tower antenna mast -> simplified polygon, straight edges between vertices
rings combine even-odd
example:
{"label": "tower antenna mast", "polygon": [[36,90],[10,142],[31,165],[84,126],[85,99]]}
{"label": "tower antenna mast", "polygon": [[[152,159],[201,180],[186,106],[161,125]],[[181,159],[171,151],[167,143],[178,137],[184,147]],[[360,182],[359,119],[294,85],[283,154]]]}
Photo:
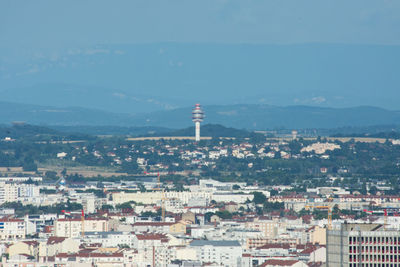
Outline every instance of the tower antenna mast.
{"label": "tower antenna mast", "polygon": [[205,116],[200,104],[196,104],[194,109],[192,111],[192,120],[195,124],[195,141],[198,142],[200,141],[200,124],[204,119]]}

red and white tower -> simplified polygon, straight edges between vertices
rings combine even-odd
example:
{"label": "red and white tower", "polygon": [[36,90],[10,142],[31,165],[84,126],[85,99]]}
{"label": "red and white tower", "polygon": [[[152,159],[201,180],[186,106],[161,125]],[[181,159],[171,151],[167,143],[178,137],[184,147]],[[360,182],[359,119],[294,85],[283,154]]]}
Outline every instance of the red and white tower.
{"label": "red and white tower", "polygon": [[194,109],[192,111],[192,120],[195,124],[195,141],[198,142],[200,141],[200,123],[203,121],[204,117],[204,113],[202,109],[201,108],[200,104],[196,104]]}

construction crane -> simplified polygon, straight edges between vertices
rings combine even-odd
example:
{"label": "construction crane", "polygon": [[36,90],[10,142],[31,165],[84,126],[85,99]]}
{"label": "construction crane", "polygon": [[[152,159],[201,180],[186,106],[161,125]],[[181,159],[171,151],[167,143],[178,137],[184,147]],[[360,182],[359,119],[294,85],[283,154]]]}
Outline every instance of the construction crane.
{"label": "construction crane", "polygon": [[328,222],[327,226],[328,230],[332,230],[332,210],[331,206],[325,205],[306,205],[305,208],[307,210],[311,209],[309,208],[318,209],[326,209],[328,212]]}
{"label": "construction crane", "polygon": [[81,213],[81,236],[84,237],[85,233],[85,225],[84,227],[85,221],[84,211],[82,208]]}

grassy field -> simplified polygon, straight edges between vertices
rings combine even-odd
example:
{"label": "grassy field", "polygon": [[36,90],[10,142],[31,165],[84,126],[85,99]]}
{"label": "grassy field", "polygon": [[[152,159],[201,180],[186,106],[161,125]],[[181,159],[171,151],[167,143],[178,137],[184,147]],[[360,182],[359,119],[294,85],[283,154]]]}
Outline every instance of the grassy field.
{"label": "grassy field", "polygon": [[[98,167],[86,166],[77,166],[75,167],[65,167],[67,169],[67,174],[77,174],[81,175],[85,177],[95,177],[100,176],[104,177],[121,176],[128,176],[128,174],[127,173],[117,172],[113,169],[109,168]],[[48,166],[44,167],[39,167],[38,170],[40,172],[52,171],[57,172],[59,176],[64,168],[64,167],[58,166]]]}
{"label": "grassy field", "polygon": [[[380,138],[360,137],[323,137],[323,139],[325,139],[329,141],[335,141],[348,142],[354,139],[357,142],[375,143],[376,142],[382,143],[386,142],[386,138]],[[162,136],[160,137],[142,137],[128,138],[125,140],[132,141],[136,141],[157,140],[192,140],[196,139],[192,136],[172,136],[170,137],[166,136]],[[289,137],[287,137],[289,138],[283,137],[285,138],[267,138],[267,140],[280,140],[289,141],[293,139]],[[201,137],[201,140],[210,140],[213,138],[211,137]],[[311,138],[302,138],[305,140],[317,140],[316,136]],[[235,138],[223,137],[221,138],[224,139],[233,139]]]}
{"label": "grassy field", "polygon": [[0,167],[0,173],[3,175],[11,176],[15,176],[19,174],[30,175],[34,176],[35,174],[35,172],[25,172],[22,167]]}
{"label": "grassy field", "polygon": [[[191,140],[195,140],[195,137],[191,136],[165,136],[163,137],[140,137],[128,138],[125,140],[132,141],[138,141],[155,140]],[[201,140],[210,140],[213,138],[211,137],[201,137]]]}
{"label": "grassy field", "polygon": [[[333,141],[348,142],[352,140],[353,140],[356,142],[374,143],[378,142],[379,143],[385,143],[387,139],[383,138],[379,138],[361,137],[322,137],[322,139],[325,139],[329,141]],[[267,138],[267,140],[277,140],[290,141],[294,139],[290,138]],[[317,140],[316,136],[311,138],[302,138],[305,140],[311,140],[309,141]]]}
{"label": "grassy field", "polygon": [[[85,177],[95,177],[100,176],[104,177],[121,176],[128,176],[127,173],[116,172],[112,170],[104,168],[98,168],[87,166],[83,166],[79,167],[66,167],[67,171],[67,174],[77,174],[81,175]],[[28,175],[34,176],[38,174],[34,172],[23,171],[22,167],[0,167],[0,174],[3,176],[7,176]],[[59,176],[64,168],[59,166],[47,166],[45,167],[39,167],[38,172],[44,174],[48,171],[55,171]]]}

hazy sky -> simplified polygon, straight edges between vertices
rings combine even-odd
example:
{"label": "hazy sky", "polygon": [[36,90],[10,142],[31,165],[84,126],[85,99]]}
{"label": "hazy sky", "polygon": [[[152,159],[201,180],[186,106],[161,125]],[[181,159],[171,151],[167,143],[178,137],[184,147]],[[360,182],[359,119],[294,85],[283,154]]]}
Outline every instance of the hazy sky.
{"label": "hazy sky", "polygon": [[70,0],[66,1],[48,0],[23,1],[15,0],[0,0],[0,44],[7,47],[14,46],[50,48],[64,47],[74,45],[84,45],[149,42],[180,42],[259,43],[307,43],[311,42],[328,43],[389,44],[400,44],[400,0],[236,0],[105,0]]}
{"label": "hazy sky", "polygon": [[[132,99],[125,105],[141,111],[151,103],[151,109],[182,106],[200,101],[205,104],[262,103],[281,105],[309,104],[338,107],[360,105],[373,105],[398,110],[400,75],[400,0],[63,0],[0,0],[0,90],[3,101],[66,106],[74,105],[87,106],[87,100],[99,95],[99,88],[104,88],[103,98],[93,101],[93,108],[104,108],[110,97]],[[116,110],[124,105],[116,101],[109,109]],[[77,103],[72,91],[81,96],[82,104]],[[88,92],[86,98],[82,98],[83,91]],[[136,112],[126,109],[118,111]]]}

